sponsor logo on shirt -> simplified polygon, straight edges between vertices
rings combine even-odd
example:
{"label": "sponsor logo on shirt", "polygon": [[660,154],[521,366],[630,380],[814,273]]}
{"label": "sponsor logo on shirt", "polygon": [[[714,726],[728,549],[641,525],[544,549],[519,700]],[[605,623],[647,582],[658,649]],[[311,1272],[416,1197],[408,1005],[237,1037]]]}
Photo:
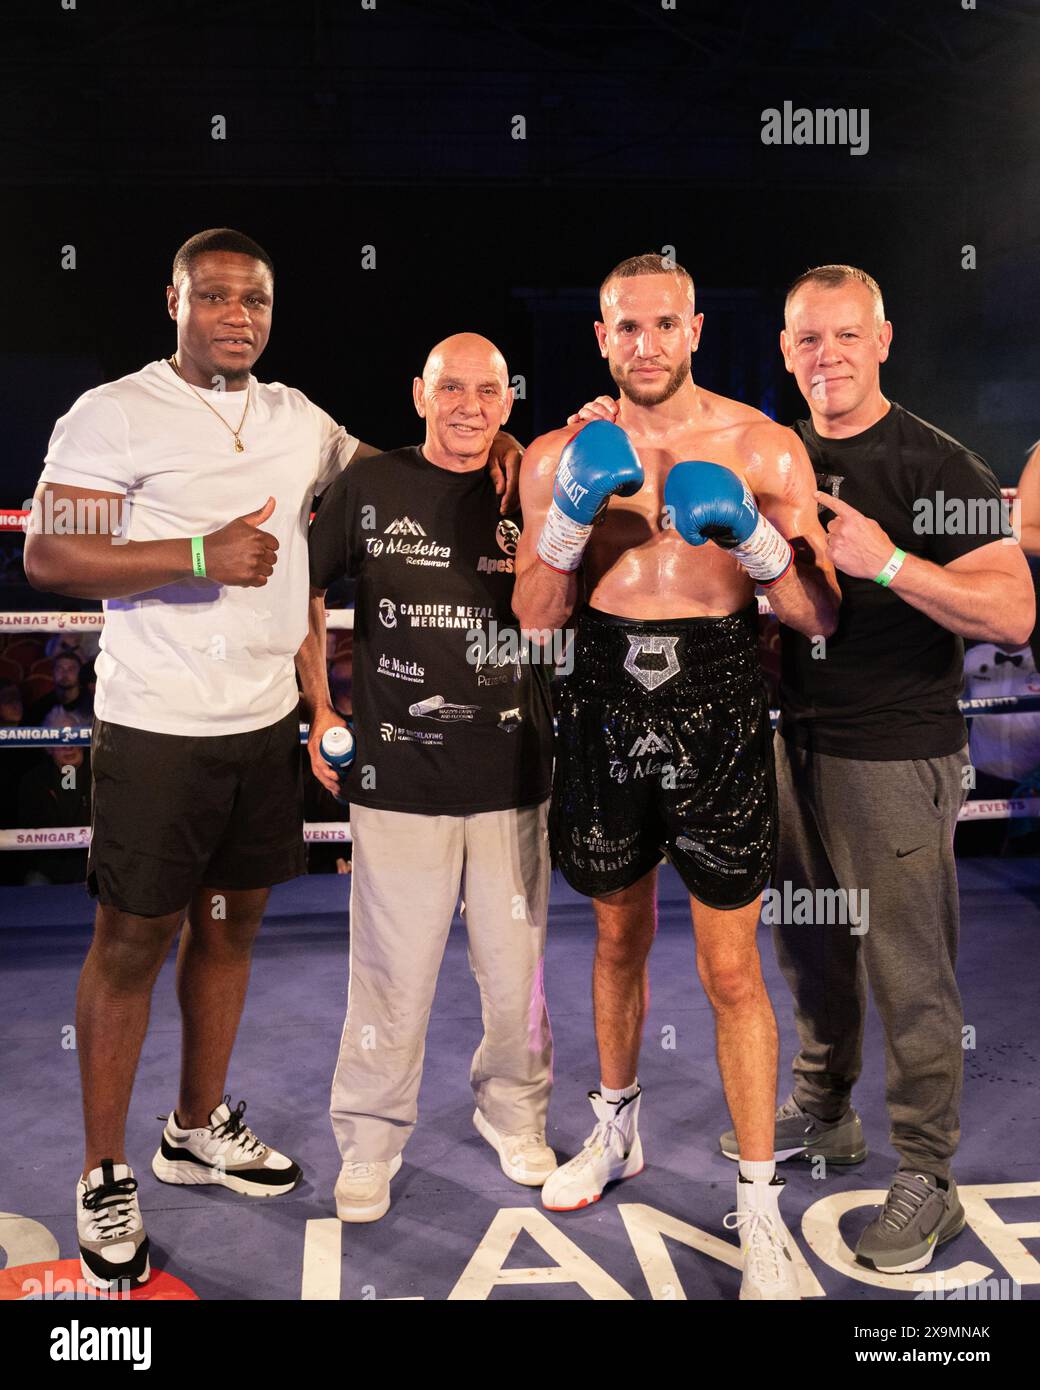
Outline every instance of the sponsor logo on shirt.
{"label": "sponsor logo on shirt", "polygon": [[434,695],[409,706],[409,714],[414,717],[422,717],[446,723],[472,722],[479,711],[480,706],[450,702],[440,695]]}
{"label": "sponsor logo on shirt", "polygon": [[421,683],[425,676],[425,668],[416,661],[404,661],[395,656],[389,656],[385,653],[380,653],[377,665],[378,674],[414,683]]}
{"label": "sponsor logo on shirt", "polygon": [[381,622],[386,628],[391,629],[397,627],[397,618],[395,604],[387,598],[384,598],[379,601],[379,617]]}
{"label": "sponsor logo on shirt", "polygon": [[395,725],[389,722],[380,723],[380,735],[382,740],[389,743],[408,742],[418,743],[428,746],[436,746],[443,745],[445,735],[440,731],[414,729]]}
{"label": "sponsor logo on shirt", "polygon": [[511,557],[515,555],[516,548],[520,538],[520,531],[514,522],[502,518],[498,523],[496,530],[496,539],[500,548],[506,555]]}
{"label": "sponsor logo on shirt", "polygon": [[518,706],[517,708],[500,712],[498,728],[501,732],[512,733],[520,726],[523,717]]}
{"label": "sponsor logo on shirt", "polygon": [[511,521],[504,519],[498,522],[496,529],[496,540],[500,549],[508,558],[504,559],[496,557],[482,556],[478,558],[477,573],[513,573],[515,565],[514,558],[520,535],[519,528]]}
{"label": "sponsor logo on shirt", "polygon": [[422,526],[417,522],[405,516],[394,520],[384,529],[384,535],[405,535],[425,538],[427,534]]}
{"label": "sponsor logo on shirt", "polygon": [[[478,687],[487,687],[519,682],[522,677],[521,658],[515,644],[505,641],[506,634],[502,634],[502,638],[496,643],[489,642],[476,650],[474,664]],[[467,659],[471,656],[468,650]],[[509,635],[515,635],[510,630]]]}
{"label": "sponsor logo on shirt", "polygon": [[518,682],[520,678],[519,668],[507,667],[481,671],[477,671],[477,681],[478,687],[490,687]]}
{"label": "sponsor logo on shirt", "polygon": [[451,604],[411,603],[398,603],[396,616],[412,628],[478,629],[483,627],[484,620],[493,618],[494,610],[491,606],[471,606]]}
{"label": "sponsor logo on shirt", "polygon": [[[838,475],[818,471],[815,475],[818,490],[829,493],[836,498],[840,496],[840,487],[844,479],[844,475]],[[817,503],[818,513],[827,511],[826,503]]]}
{"label": "sponsor logo on shirt", "polygon": [[404,556],[407,564],[446,568],[450,565],[451,548],[429,541],[406,541],[396,538],[386,541],[378,537],[368,537],[366,541],[366,552],[373,557],[396,555]]}

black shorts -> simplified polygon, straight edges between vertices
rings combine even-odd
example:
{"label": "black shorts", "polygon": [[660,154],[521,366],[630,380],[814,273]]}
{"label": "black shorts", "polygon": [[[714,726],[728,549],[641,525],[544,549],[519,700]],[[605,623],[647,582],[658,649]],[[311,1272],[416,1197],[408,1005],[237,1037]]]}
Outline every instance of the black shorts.
{"label": "black shorts", "polygon": [[579,616],[574,651],[575,669],[558,687],[556,757],[549,830],[554,864],[577,891],[590,896],[604,896],[631,885],[668,856],[691,894],[708,906],[731,909],[751,903],[767,884],[773,870],[777,839],[777,796],[767,695],[760,668],[757,607],[723,617],[637,622],[586,609]]}
{"label": "black shorts", "polygon": [[140,916],[162,916],[184,908],[198,887],[235,890],[264,888],[306,872],[302,806],[302,778],[298,709],[274,724],[246,733],[195,737],[152,732],[94,719],[91,760],[93,785],[92,834],[87,867],[87,889],[103,903]]}

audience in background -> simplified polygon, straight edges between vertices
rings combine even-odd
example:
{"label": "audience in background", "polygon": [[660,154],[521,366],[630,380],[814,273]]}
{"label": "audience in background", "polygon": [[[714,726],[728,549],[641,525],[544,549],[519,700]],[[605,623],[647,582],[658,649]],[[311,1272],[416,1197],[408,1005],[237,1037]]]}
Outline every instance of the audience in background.
{"label": "audience in background", "polygon": [[21,691],[18,685],[10,683],[0,687],[0,725],[9,726],[17,726],[23,724],[24,712],[24,705]]}
{"label": "audience in background", "polygon": [[[83,748],[70,745],[54,749],[10,748],[0,751],[5,763],[0,773],[0,828],[40,829],[90,824],[90,783],[89,756]],[[97,646],[92,634],[64,633],[51,635],[45,653],[51,660],[53,687],[26,707],[21,687],[13,679],[0,685],[0,726],[82,727],[91,724],[93,705],[93,649]],[[86,869],[84,849],[0,852],[0,884],[80,882]],[[326,649],[334,700],[344,718],[351,717],[352,633],[340,631],[328,633]],[[313,777],[305,746],[301,745],[305,790],[305,815],[308,822],[348,821],[350,808],[336,801]],[[350,872],[350,843],[332,842],[309,846],[308,863],[310,872]],[[6,644],[0,641],[0,658]]]}
{"label": "audience in background", "polygon": [[[80,746],[69,745],[42,750],[44,755],[19,780],[16,811],[18,826],[41,829],[90,825],[91,816],[91,782],[88,750]],[[29,857],[29,867],[24,879],[25,884],[73,883],[82,881],[85,871],[85,853],[83,849],[48,849],[33,851]],[[54,729],[67,727],[65,712],[56,707],[41,722]]]}
{"label": "audience in background", "polygon": [[75,652],[84,666],[94,661],[98,653],[100,641],[100,634],[96,632],[61,632],[50,635],[46,643],[44,654],[49,659],[63,653]]}
{"label": "audience in background", "polygon": [[88,687],[88,676],[76,651],[66,651],[56,654],[52,663],[53,689],[32,704],[27,712],[26,722],[31,725],[39,725],[47,722],[47,716],[53,711],[60,711],[63,716],[62,723],[73,726],[90,725],[93,715],[93,696]]}
{"label": "audience in background", "polygon": [[[11,747],[0,750],[0,757],[3,761],[0,771],[0,828],[13,828],[18,825],[18,790],[21,779],[42,758],[39,750]],[[0,686],[0,727],[16,727],[24,724],[24,706],[22,694],[18,685],[11,683]],[[4,850],[0,852],[0,885],[22,884],[31,856],[26,852]]]}

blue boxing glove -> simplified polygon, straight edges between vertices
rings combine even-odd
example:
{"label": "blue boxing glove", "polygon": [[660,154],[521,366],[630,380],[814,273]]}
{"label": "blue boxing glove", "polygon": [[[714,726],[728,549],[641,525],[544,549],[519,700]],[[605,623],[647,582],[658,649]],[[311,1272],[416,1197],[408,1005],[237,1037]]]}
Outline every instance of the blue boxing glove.
{"label": "blue boxing glove", "polygon": [[793,552],[789,543],[759,511],[753,495],[743,480],[729,468],[705,460],[676,463],[667,477],[664,493],[665,504],[674,514],[676,528],[689,544],[699,546],[710,540],[733,554],[758,585],[773,585],[786,575],[793,561]]}
{"label": "blue boxing glove", "polygon": [[552,503],[537,546],[537,553],[544,563],[559,572],[570,573],[578,568],[593,525],[611,495],[632,496],[643,486],[643,470],[636,452],[624,430],[610,422],[598,420],[586,424],[568,443],[561,454],[554,484]]}

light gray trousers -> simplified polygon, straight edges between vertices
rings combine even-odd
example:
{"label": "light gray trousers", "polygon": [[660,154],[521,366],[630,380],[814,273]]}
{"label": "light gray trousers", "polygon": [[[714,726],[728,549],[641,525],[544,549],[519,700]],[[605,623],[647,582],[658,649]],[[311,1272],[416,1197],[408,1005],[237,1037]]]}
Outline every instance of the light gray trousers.
{"label": "light gray trousers", "polygon": [[416,1122],[427,1027],[450,925],[460,893],[464,901],[470,965],[479,985],[484,1034],[471,1062],[470,1080],[478,1108],[501,1135],[544,1131],[551,1086],[552,1039],[542,986],[550,870],[546,802],[534,807],[464,816],[428,816],[351,806],[353,861],[350,909],[350,957],[347,1011],[332,1088],[331,1119],[343,1161],[387,1161],[403,1150]]}
{"label": "light gray trousers", "polygon": [[955,975],[960,909],[952,839],[965,793],[962,771],[970,762],[967,748],[943,758],[876,762],[847,759],[806,751],[776,735],[775,746],[780,818],[780,842],[774,887],[869,890],[867,930],[860,934],[841,924],[781,923],[772,928],[779,963],[793,995],[800,1050],[793,1063],[795,1100],[822,1120],[836,1119],[849,1105],[851,1090],[860,1073],[868,981],[885,1036],[886,1097],[893,1143],[903,1168],[919,1168],[945,1178],[959,1139],[959,1106],[963,1077],[962,1006]]}

